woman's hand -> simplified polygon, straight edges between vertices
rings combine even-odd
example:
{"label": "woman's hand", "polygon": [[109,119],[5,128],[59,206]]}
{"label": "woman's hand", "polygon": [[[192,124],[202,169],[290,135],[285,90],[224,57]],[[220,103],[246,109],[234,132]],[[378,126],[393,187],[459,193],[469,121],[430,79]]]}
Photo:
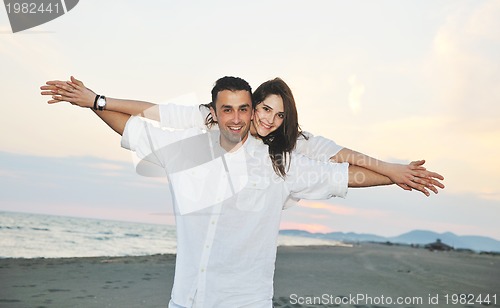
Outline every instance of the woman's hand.
{"label": "woman's hand", "polygon": [[64,101],[70,102],[71,104],[86,108],[93,108],[96,93],[89,89],[85,87],[83,83],[72,76],[71,77],[71,81],[61,81],[57,80],[51,81],[47,81],[45,86],[43,86],[39,89],[44,90],[41,94],[44,95],[51,95],[52,99],[47,102],[50,104],[56,103]]}
{"label": "woman's hand", "polygon": [[389,164],[387,172],[387,176],[396,184],[403,189],[410,191],[414,189],[422,192],[427,196],[431,195],[427,189],[432,190],[435,194],[439,193],[436,187],[443,189],[444,185],[437,180],[444,180],[444,177],[435,172],[429,171],[424,167],[425,160],[420,160],[418,161],[414,161],[407,165],[397,164]]}

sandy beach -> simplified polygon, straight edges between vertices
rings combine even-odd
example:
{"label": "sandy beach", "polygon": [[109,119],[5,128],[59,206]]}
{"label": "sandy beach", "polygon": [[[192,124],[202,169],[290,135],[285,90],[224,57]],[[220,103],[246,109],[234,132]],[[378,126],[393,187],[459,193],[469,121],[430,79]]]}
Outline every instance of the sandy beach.
{"label": "sandy beach", "polygon": [[[500,257],[462,252],[432,252],[417,248],[372,244],[364,244],[353,247],[333,247],[319,246],[297,247],[279,247],[275,276],[275,307],[442,307],[446,306],[467,307],[500,307]],[[0,307],[167,307],[173,280],[175,255],[154,255],[138,257],[38,259],[0,259]],[[490,302],[488,306],[484,300],[488,294]]]}

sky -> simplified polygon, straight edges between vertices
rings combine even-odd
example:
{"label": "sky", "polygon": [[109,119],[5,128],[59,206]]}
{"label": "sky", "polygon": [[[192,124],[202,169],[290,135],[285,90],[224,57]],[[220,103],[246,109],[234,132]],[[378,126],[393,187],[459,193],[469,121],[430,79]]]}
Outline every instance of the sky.
{"label": "sky", "polygon": [[402,163],[425,158],[427,168],[445,176],[445,190],[428,198],[418,192],[406,192],[395,186],[350,190],[346,199],[304,201],[283,213],[282,228],[324,232],[343,231],[393,236],[417,229],[488,236],[500,240],[500,162],[500,1],[278,1],[119,1],[81,0],[75,8],[55,20],[25,31],[12,33],[5,9],[0,8],[0,99],[4,108],[0,116],[0,210],[172,224],[171,197],[164,179],[135,175],[132,155],[120,147],[120,137],[108,128],[90,111],[67,104],[48,105],[38,89],[45,81],[75,76],[96,92],[111,97],[136,99],[160,103],[198,104],[210,101],[210,91],[216,79],[226,75],[243,77],[255,88],[262,82],[277,77],[284,79],[294,92],[301,126],[306,131],[329,138],[344,146],[383,160]]}

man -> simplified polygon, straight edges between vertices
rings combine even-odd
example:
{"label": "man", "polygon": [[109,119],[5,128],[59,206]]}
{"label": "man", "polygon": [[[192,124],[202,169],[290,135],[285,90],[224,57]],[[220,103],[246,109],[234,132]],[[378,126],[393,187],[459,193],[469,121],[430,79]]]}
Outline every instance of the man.
{"label": "man", "polygon": [[174,197],[174,209],[176,213],[177,241],[176,273],[169,307],[272,307],[274,265],[276,256],[276,246],[282,207],[286,200],[291,197],[307,199],[324,199],[336,196],[345,197],[348,185],[357,187],[392,184],[388,178],[359,167],[313,161],[299,155],[292,155],[286,178],[278,177],[272,168],[267,146],[248,134],[253,114],[251,88],[245,80],[233,77],[224,77],[217,81],[213,90],[216,95],[210,111],[219,129],[193,128],[182,131],[164,131],[139,118],[104,110],[96,112],[109,126],[122,135],[122,146],[133,151],[141,158],[165,168]]}

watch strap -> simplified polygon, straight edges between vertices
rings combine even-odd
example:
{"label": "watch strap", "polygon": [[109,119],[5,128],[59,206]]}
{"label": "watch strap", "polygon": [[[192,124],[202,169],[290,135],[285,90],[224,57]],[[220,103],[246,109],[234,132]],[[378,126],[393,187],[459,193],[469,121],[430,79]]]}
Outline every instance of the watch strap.
{"label": "watch strap", "polygon": [[97,107],[97,102],[100,96],[101,95],[96,95],[93,106],[93,109],[95,110],[99,109]]}

